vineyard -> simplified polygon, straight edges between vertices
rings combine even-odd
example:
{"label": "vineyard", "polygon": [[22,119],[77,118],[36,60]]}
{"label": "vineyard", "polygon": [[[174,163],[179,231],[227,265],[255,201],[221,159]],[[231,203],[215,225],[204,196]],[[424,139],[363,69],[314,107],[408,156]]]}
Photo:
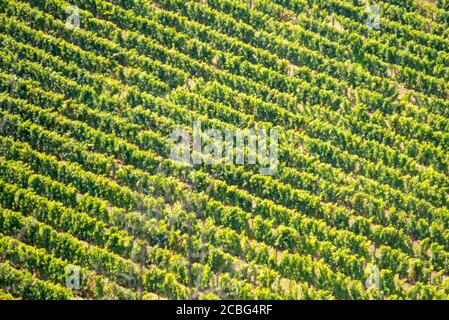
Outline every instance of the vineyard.
{"label": "vineyard", "polygon": [[[260,0],[0,0],[0,299],[306,299],[449,299],[449,0],[394,0]],[[176,129],[191,133],[194,120],[200,122],[204,130],[266,129],[278,132],[276,171],[269,175],[261,173],[261,164],[216,163],[195,165],[171,160],[170,153],[176,142],[170,137]]]}

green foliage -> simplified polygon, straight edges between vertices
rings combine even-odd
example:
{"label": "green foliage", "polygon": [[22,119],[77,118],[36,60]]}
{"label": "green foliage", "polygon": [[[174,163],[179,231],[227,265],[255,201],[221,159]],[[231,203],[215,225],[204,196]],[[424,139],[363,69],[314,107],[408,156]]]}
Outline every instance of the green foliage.
{"label": "green foliage", "polygon": [[[224,299],[444,299],[448,298],[449,250],[449,153],[449,76],[448,3],[439,0],[431,9],[415,1],[380,1],[381,31],[366,28],[367,10],[362,2],[347,0],[312,1],[304,0],[232,0],[184,1],[179,0],[129,1],[5,0],[0,7],[0,299]],[[278,170],[274,176],[261,176],[257,166],[211,165],[194,167],[169,161],[170,133],[176,128],[190,129],[192,120],[201,121],[204,127],[223,130],[247,127],[278,129],[280,138]],[[73,30],[65,27],[68,4],[80,7],[81,29]],[[80,270],[80,289],[67,289],[67,268],[71,266]],[[366,266],[378,267],[378,287],[366,287]]]}

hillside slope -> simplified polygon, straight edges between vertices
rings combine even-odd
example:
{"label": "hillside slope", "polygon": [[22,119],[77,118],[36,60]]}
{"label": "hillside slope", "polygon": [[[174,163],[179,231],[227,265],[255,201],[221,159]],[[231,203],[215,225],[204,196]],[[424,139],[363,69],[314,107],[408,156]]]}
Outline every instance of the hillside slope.
{"label": "hillside slope", "polygon": [[[2,0],[0,10],[0,299],[449,299],[449,3],[442,1],[385,0],[373,6],[362,0],[210,0],[194,1],[172,0]],[[206,164],[207,157],[198,158],[196,138],[207,148],[207,129],[212,129],[225,140],[225,132],[257,132],[256,150],[245,144],[243,159]],[[187,163],[173,157],[179,132],[187,135]],[[264,150],[260,132],[269,133]],[[226,141],[217,139],[219,148],[226,148]],[[268,162],[261,161],[269,150]]]}

